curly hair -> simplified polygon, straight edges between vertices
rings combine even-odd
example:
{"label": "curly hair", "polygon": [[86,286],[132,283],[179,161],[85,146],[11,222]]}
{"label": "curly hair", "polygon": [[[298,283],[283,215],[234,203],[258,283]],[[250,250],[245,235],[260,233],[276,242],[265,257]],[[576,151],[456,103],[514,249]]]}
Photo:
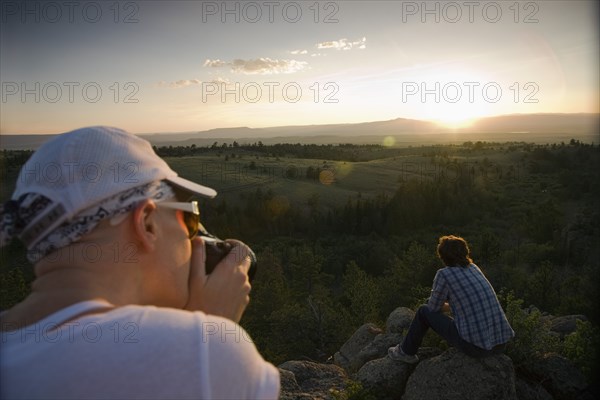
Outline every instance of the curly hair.
{"label": "curly hair", "polygon": [[461,237],[450,235],[440,237],[437,248],[437,254],[446,266],[455,266],[468,267],[473,262],[470,256],[470,250],[466,241]]}

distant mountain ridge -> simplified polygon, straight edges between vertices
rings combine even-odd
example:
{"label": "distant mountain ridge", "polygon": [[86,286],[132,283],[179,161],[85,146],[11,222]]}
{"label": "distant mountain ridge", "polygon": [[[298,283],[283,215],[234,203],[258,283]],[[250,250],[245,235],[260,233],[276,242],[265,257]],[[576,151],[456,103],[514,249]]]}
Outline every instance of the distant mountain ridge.
{"label": "distant mountain ridge", "polygon": [[[600,113],[547,113],[545,114],[514,114],[480,118],[468,127],[452,129],[430,121],[402,118],[384,121],[340,124],[281,126],[262,128],[239,127],[220,128],[194,132],[144,133],[138,135],[157,145],[188,145],[193,143],[203,145],[213,141],[225,140],[254,141],[261,140],[266,143],[285,142],[310,142],[319,137],[319,143],[341,143],[348,142],[367,143],[373,136],[372,142],[376,142],[375,137],[393,136],[400,139],[408,135],[417,140],[416,135],[430,135],[422,137],[426,142],[443,141],[447,134],[460,135],[469,140],[489,140],[502,141],[506,134],[512,134],[511,138],[507,137],[503,141],[514,140],[514,135],[523,135],[521,141],[554,141],[559,141],[569,137],[591,141],[600,142]],[[0,135],[0,149],[34,149],[54,135]]]}

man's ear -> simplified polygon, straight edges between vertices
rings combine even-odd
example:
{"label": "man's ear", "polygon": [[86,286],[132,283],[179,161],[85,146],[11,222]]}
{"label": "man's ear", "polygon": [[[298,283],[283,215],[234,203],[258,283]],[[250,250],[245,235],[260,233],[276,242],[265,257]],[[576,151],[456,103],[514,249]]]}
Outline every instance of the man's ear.
{"label": "man's ear", "polygon": [[143,249],[149,251],[153,251],[155,247],[157,235],[156,234],[157,229],[156,212],[157,207],[153,200],[147,199],[140,203],[133,211],[133,227],[135,235]]}

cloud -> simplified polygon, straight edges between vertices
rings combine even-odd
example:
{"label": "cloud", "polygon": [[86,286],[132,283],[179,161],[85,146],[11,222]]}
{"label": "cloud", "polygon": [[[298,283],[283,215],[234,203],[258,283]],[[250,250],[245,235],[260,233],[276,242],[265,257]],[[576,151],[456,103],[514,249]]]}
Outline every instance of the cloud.
{"label": "cloud", "polygon": [[304,49],[305,50],[295,50],[289,52],[293,55],[304,55],[308,53],[308,51]]}
{"label": "cloud", "polygon": [[249,60],[235,59],[232,64],[232,71],[236,72],[240,72],[248,74],[269,74],[292,73],[302,70],[308,63],[294,60],[273,60],[269,58],[258,58],[260,59]]}
{"label": "cloud", "polygon": [[229,79],[218,77],[217,78],[210,81],[209,83],[222,84],[228,85],[232,83],[228,80]]}
{"label": "cloud", "polygon": [[230,81],[223,78],[219,77],[215,79],[210,81],[202,81],[198,79],[191,79],[179,80],[172,82],[161,81],[156,85],[159,87],[175,88],[176,89],[192,86],[211,83],[214,84],[218,84],[229,85]]}
{"label": "cloud", "polygon": [[162,81],[158,83],[159,87],[180,88],[186,87],[194,85],[198,85],[202,83],[203,82],[197,79],[186,79],[184,80],[180,80],[172,82],[168,82]]}
{"label": "cloud", "polygon": [[221,60],[206,60],[203,66],[212,67],[222,67],[227,66],[231,67],[231,71],[235,73],[241,73],[251,75],[257,74],[264,75],[285,73],[285,74],[297,72],[305,68],[308,64],[307,62],[294,60],[281,60],[266,58],[260,58],[256,59],[245,60],[241,59],[235,59],[230,62],[225,62]]}
{"label": "cloud", "polygon": [[366,37],[364,37],[359,40],[355,41],[348,41],[348,39],[344,38],[334,41],[328,41],[315,44],[318,49],[327,49],[346,50],[350,50],[355,48],[360,49],[366,49]]}
{"label": "cloud", "polygon": [[222,67],[227,65],[227,63],[226,62],[219,59],[213,60],[207,59],[203,65],[203,66],[208,67]]}

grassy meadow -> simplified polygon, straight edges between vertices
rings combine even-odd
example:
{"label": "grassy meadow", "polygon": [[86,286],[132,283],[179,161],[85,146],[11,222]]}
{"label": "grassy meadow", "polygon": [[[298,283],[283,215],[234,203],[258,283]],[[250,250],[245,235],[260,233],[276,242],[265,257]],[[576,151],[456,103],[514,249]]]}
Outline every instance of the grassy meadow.
{"label": "grassy meadow", "polygon": [[[443,145],[401,148],[385,148],[380,151],[360,148],[354,156],[367,159],[363,161],[339,161],[323,158],[302,158],[292,154],[274,156],[242,149],[227,148],[216,153],[177,157],[164,157],[170,166],[182,176],[215,188],[219,193],[215,201],[238,202],[240,194],[259,188],[272,191],[298,205],[306,205],[310,199],[318,198],[320,206],[327,208],[343,205],[352,197],[373,197],[383,194],[392,196],[403,182],[411,180],[428,181],[439,179],[454,181],[466,175],[472,180],[493,182],[499,180],[501,175],[515,170],[514,181],[526,179],[526,172],[523,167],[523,153],[509,149],[512,144],[487,144],[485,148],[465,148],[459,145]],[[321,169],[319,179],[306,179],[306,174],[310,167]],[[470,167],[476,167],[476,171],[471,171]],[[254,162],[254,169],[249,165]]]}

